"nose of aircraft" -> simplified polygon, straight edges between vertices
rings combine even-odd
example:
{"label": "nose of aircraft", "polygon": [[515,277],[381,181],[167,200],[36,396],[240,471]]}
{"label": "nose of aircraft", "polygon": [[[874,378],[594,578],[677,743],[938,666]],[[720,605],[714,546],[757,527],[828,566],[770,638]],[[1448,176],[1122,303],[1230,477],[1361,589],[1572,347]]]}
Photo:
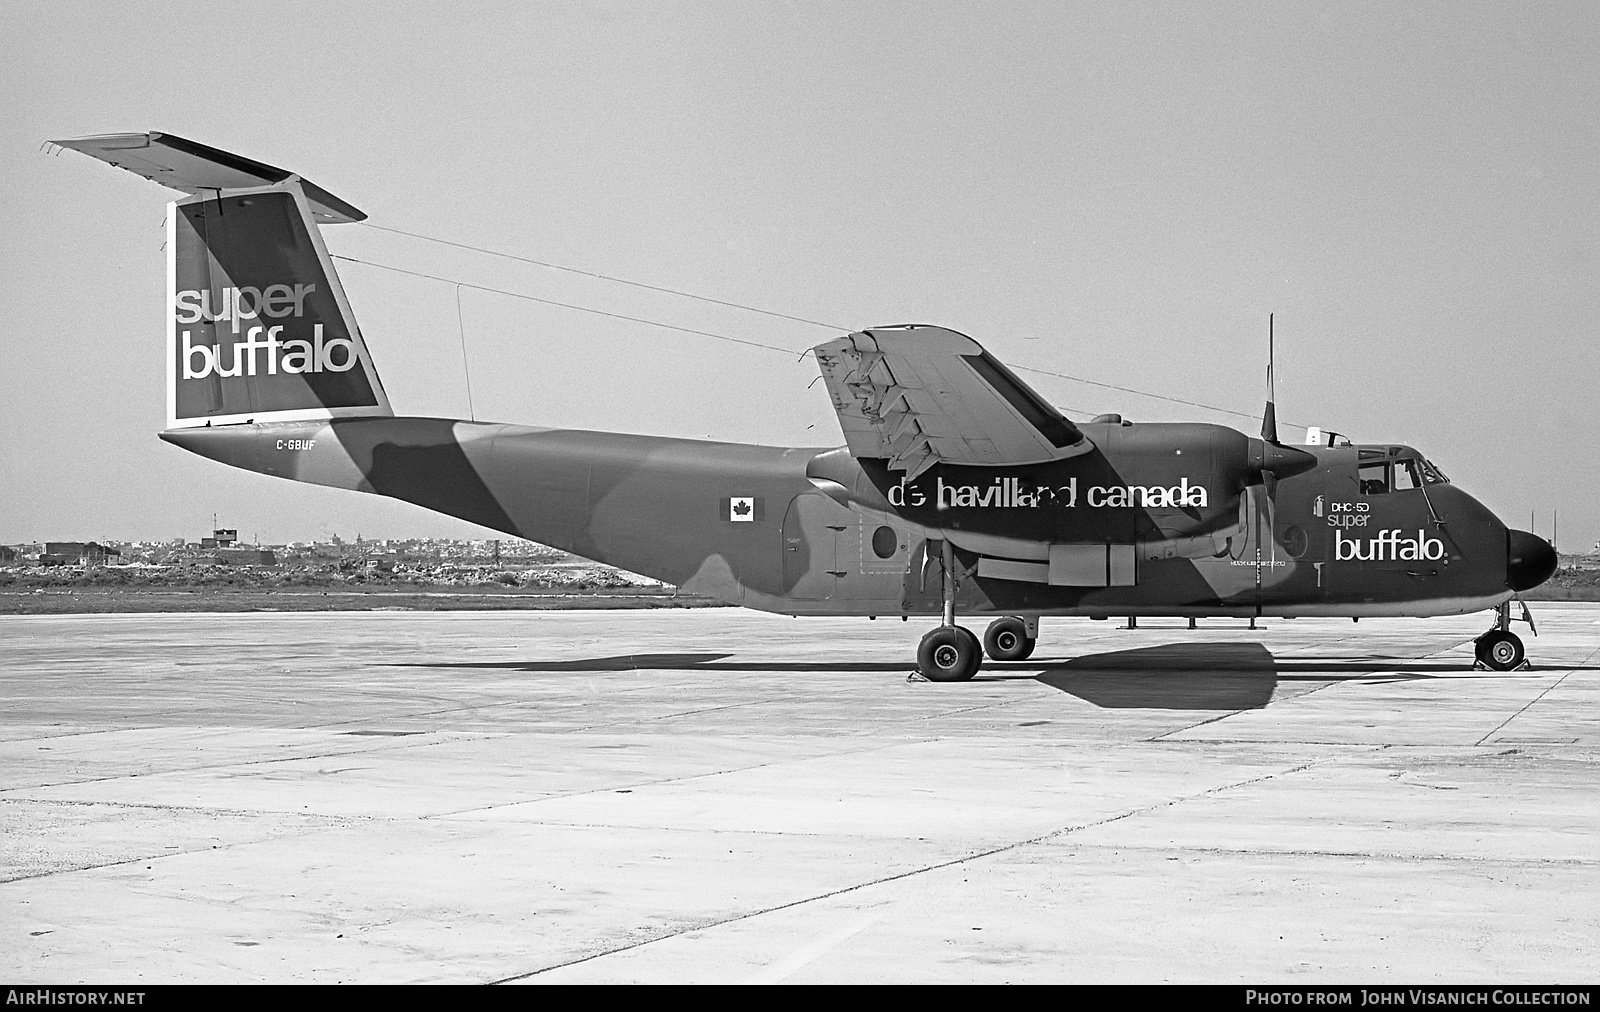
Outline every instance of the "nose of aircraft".
{"label": "nose of aircraft", "polygon": [[1534,534],[1518,530],[1508,530],[1507,583],[1510,588],[1516,591],[1528,590],[1541,584],[1552,576],[1558,565],[1556,552],[1549,543]]}

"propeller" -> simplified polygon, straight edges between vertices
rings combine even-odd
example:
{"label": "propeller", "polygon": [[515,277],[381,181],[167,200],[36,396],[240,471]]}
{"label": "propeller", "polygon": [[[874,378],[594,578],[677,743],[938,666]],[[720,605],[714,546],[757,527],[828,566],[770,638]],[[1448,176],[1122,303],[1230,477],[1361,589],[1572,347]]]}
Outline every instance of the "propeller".
{"label": "propeller", "polygon": [[[1271,533],[1276,530],[1276,497],[1278,481],[1310,470],[1317,466],[1317,457],[1309,452],[1283,444],[1280,440],[1277,428],[1275,405],[1275,364],[1274,315],[1269,313],[1269,357],[1266,375],[1267,393],[1261,430],[1261,440],[1251,440],[1255,457],[1253,469],[1260,476],[1258,485],[1252,484],[1246,491],[1251,510],[1255,513],[1254,536],[1258,562],[1261,561],[1263,544],[1270,544],[1275,557],[1276,542]],[[1257,590],[1261,587],[1263,574],[1259,564],[1255,571]]]}
{"label": "propeller", "polygon": [[1277,482],[1281,478],[1291,477],[1314,468],[1318,459],[1308,452],[1283,444],[1278,437],[1275,408],[1275,355],[1274,314],[1269,314],[1269,360],[1266,373],[1267,395],[1261,430],[1261,448],[1258,466],[1269,500],[1275,500]]}

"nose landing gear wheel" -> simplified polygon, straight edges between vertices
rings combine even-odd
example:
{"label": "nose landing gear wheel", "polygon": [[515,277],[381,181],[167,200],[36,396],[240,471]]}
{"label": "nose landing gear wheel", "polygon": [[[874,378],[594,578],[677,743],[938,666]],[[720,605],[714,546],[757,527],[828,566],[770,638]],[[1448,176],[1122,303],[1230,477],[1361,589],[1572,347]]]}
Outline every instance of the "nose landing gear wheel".
{"label": "nose landing gear wheel", "polygon": [[1493,670],[1504,671],[1512,670],[1522,664],[1525,658],[1525,650],[1520,638],[1514,634],[1503,630],[1492,630],[1479,638],[1475,643],[1476,659]]}
{"label": "nose landing gear wheel", "polygon": [[1009,616],[994,620],[985,632],[983,643],[985,653],[992,659],[998,661],[1022,661],[1032,654],[1037,641],[1027,636],[1027,627],[1023,619],[1013,616]]}
{"label": "nose landing gear wheel", "polygon": [[976,636],[967,629],[957,626],[942,626],[931,631],[923,637],[918,649],[918,669],[923,676],[934,682],[948,682],[970,680],[981,665],[982,653]]}

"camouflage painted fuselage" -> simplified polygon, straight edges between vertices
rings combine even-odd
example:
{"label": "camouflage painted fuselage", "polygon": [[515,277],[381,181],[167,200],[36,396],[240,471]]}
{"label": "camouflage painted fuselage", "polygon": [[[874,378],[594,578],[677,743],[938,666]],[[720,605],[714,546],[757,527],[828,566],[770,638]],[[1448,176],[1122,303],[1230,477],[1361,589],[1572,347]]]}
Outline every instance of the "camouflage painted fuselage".
{"label": "camouflage painted fuselage", "polygon": [[[788,614],[931,615],[940,612],[939,542],[948,538],[955,549],[958,609],[964,613],[1083,615],[1431,615],[1476,611],[1508,600],[1506,527],[1473,498],[1448,483],[1364,496],[1357,478],[1359,447],[1306,447],[1308,469],[1279,480],[1271,497],[1260,483],[1262,454],[1272,447],[1226,427],[1198,424],[1084,425],[1094,451],[1048,464],[1001,467],[937,465],[910,482],[878,460],[857,461],[841,448],[785,448],[424,418],[374,418],[187,428],[163,432],[163,439],[230,465],[289,479],[386,495],[743,606]],[[1063,559],[1109,551],[1106,586],[1058,585],[1053,581]],[[1376,451],[1397,457],[1410,449],[1386,446]]]}
{"label": "camouflage painted fuselage", "polygon": [[[395,416],[321,233],[323,225],[363,220],[365,214],[295,173],[166,133],[67,138],[59,144],[181,191],[167,214],[167,440],[209,458],[265,474],[389,496],[747,607],[793,614],[933,615],[945,610],[1016,615],[1430,615],[1488,609],[1549,577],[1557,562],[1551,546],[1529,533],[1511,531],[1407,446],[1293,448],[1211,424],[1072,423],[973,339],[938,325],[906,324],[853,332],[812,348],[845,439],[845,448],[783,448]],[[1276,432],[1270,400],[1262,433]]]}

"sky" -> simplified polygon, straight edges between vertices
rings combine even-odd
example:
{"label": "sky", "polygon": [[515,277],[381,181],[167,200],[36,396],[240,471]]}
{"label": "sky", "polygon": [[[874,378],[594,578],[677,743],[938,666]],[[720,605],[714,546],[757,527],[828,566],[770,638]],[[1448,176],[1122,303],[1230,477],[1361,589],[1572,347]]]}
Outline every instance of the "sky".
{"label": "sky", "polygon": [[[1584,550],[1599,539],[1595,330],[1600,311],[1600,5],[1454,3],[690,3],[0,4],[0,516],[0,541],[198,538],[216,522],[264,543],[331,537],[489,537],[488,531],[399,502],[237,471],[164,444],[164,210],[174,192],[44,141],[108,132],[165,131],[293,170],[370,214],[369,223],[324,228],[342,278],[396,412],[785,445],[833,446],[844,442],[806,349],[854,328],[932,322],[972,335],[1074,419],[1112,410],[1138,421],[1207,420],[1259,432],[1269,313],[1275,314],[1279,421],[1335,429],[1358,441],[1411,443],[1509,523]],[[395,229],[816,321],[806,325],[383,231]],[[712,333],[717,339],[615,318],[619,314]]]}

